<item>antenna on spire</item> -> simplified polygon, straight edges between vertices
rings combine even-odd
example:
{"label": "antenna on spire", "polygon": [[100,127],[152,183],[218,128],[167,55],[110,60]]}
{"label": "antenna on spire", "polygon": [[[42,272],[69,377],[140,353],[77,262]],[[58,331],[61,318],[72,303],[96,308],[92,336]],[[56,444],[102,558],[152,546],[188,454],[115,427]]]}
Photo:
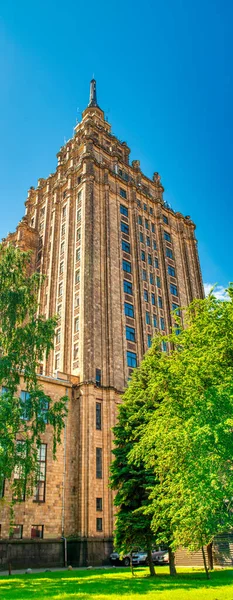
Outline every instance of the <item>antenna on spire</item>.
{"label": "antenna on spire", "polygon": [[97,98],[96,84],[96,80],[93,78],[90,83],[90,97],[88,107],[98,107]]}

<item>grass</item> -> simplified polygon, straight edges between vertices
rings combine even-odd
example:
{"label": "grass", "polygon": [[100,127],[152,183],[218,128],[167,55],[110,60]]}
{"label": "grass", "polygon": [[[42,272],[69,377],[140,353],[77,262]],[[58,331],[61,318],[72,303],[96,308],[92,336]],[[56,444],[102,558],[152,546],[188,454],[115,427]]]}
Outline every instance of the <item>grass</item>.
{"label": "grass", "polygon": [[178,577],[170,578],[167,567],[158,567],[157,572],[157,577],[151,579],[148,575],[148,568],[136,568],[134,579],[132,577],[129,569],[122,568],[107,569],[79,570],[45,573],[39,573],[24,575],[0,576],[0,600],[26,600],[31,599],[42,600],[120,600],[166,600],[233,600],[233,570],[227,569],[211,573],[211,579],[207,581],[205,574],[201,569],[190,570],[182,568],[178,569]]}

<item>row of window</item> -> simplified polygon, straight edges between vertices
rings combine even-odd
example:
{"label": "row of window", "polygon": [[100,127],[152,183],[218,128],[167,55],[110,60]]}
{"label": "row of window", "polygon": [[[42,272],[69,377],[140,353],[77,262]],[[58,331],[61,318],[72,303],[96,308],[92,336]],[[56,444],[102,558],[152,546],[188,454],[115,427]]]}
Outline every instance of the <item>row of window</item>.
{"label": "row of window", "polygon": [[[10,539],[13,539],[18,540],[23,538],[23,525],[21,524],[13,524],[10,531]],[[38,525],[32,525],[31,528],[31,536],[30,534],[31,539],[43,539],[44,535],[44,525],[40,525],[36,524]],[[102,518],[98,517],[96,519],[96,530],[98,531],[102,531],[103,529],[103,522]],[[96,498],[96,510],[98,511],[102,511],[102,498]],[[101,508],[98,507],[101,506]],[[1,530],[1,525],[0,528]]]}
{"label": "row of window", "polygon": [[[128,217],[128,208],[123,205],[120,205],[120,213]],[[127,194],[125,189],[120,188],[120,196],[126,199],[127,198]],[[167,216],[163,214],[163,222],[166,224],[168,224],[168,220]],[[142,218],[140,214],[138,218],[138,222],[141,226],[142,224]],[[147,219],[145,219],[145,225],[148,230],[149,228],[149,224]],[[145,212],[146,210],[147,212],[147,204],[144,203],[143,207]],[[153,210],[151,207],[150,209],[150,213],[152,216],[153,212]],[[153,231],[155,230],[152,228],[152,232]],[[154,227],[154,224],[151,226]],[[141,202],[139,205],[141,206]]]}
{"label": "row of window", "polygon": [[[30,414],[30,393],[24,390],[23,389],[20,393],[20,401],[21,413],[20,418],[24,420],[30,420],[31,415]],[[37,413],[37,417],[38,417],[44,421],[44,424],[48,422],[47,418],[47,414],[49,409],[49,404],[48,400],[45,399],[47,398],[41,398],[39,402],[39,408]],[[7,387],[2,387],[1,394],[9,392]]]}
{"label": "row of window", "polygon": [[[37,481],[33,491],[33,502],[45,502],[45,490],[46,470],[47,444],[41,444],[37,451],[37,455],[38,471]],[[26,484],[25,475],[23,469],[23,462],[26,457],[26,442],[22,440],[17,440],[16,445],[16,450],[19,457],[19,464],[15,466],[14,473],[14,480],[18,486],[19,491],[20,488],[20,496],[18,491],[16,493],[13,499],[16,501],[24,501],[26,493]],[[0,485],[0,497],[4,497],[4,481],[1,480]]]}
{"label": "row of window", "polygon": [[[124,293],[129,294],[127,295],[132,295],[133,293],[132,283],[124,279],[123,283]],[[175,296],[178,296],[177,286],[173,285],[175,284],[170,284],[170,293]],[[161,286],[161,282],[159,277],[156,277],[156,283],[158,288],[162,287]],[[142,269],[142,278],[145,282],[146,280],[146,271]],[[150,273],[150,282],[153,286],[154,280],[153,275],[154,274]],[[158,297],[158,303],[162,303],[162,299],[159,300],[160,297]],[[162,308],[162,305],[159,304],[159,307]],[[153,305],[153,301],[152,299],[152,303]],[[146,299],[145,296],[144,299]],[[127,269],[122,269],[125,270]],[[132,271],[127,271],[130,272]],[[146,290],[145,293],[146,295]]]}

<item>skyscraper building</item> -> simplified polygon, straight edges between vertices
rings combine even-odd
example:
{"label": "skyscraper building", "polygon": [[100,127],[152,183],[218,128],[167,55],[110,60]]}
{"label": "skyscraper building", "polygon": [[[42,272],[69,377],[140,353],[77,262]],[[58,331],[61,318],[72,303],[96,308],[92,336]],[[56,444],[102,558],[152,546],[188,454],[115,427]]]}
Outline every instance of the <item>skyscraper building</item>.
{"label": "skyscraper building", "polygon": [[[48,426],[44,438],[43,450],[39,459],[43,464],[41,484],[32,498],[26,498],[15,506],[15,527],[12,534],[17,538],[41,537],[48,542],[56,538],[75,536],[79,562],[100,562],[106,558],[111,546],[114,516],[112,492],[109,488],[109,469],[113,439],[112,427],[116,424],[118,403],[132,371],[140,362],[149,347],[156,331],[169,332],[173,324],[172,309],[187,305],[195,298],[203,297],[203,288],[195,235],[195,225],[189,217],[173,211],[163,199],[163,187],[156,171],[151,180],[142,173],[139,160],[129,161],[130,148],[111,133],[111,127],[97,101],[96,82],[92,79],[90,87],[90,101],[74,131],[74,136],[58,151],[56,171],[29,189],[25,214],[14,233],[8,235],[6,241],[32,251],[33,268],[46,276],[39,298],[40,310],[46,316],[58,315],[54,350],[40,366],[38,377],[46,392],[56,399],[68,392],[69,398],[68,415],[61,445],[58,450],[57,461],[52,460],[51,433]],[[2,537],[9,537],[9,510],[6,503],[0,511]],[[6,484],[4,494],[8,494]]]}

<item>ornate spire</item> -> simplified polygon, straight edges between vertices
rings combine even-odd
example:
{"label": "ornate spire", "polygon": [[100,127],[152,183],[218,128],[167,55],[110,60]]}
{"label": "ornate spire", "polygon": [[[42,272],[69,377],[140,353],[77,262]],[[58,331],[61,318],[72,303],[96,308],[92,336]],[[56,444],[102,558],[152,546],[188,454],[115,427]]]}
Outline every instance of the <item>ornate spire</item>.
{"label": "ornate spire", "polygon": [[98,107],[97,100],[96,84],[96,80],[94,79],[92,79],[90,83],[90,97],[88,107]]}

